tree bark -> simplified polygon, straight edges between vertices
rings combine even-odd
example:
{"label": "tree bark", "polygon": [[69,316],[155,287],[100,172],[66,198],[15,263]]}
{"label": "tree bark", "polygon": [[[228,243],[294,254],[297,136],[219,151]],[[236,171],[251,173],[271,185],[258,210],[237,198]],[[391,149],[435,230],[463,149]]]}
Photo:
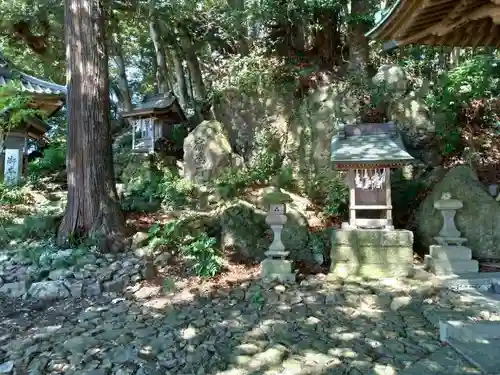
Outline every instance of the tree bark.
{"label": "tree bark", "polygon": [[68,130],[67,155],[68,200],[64,216],[59,228],[57,238],[58,245],[69,246],[74,239],[88,237],[98,240],[102,251],[119,251],[125,247],[125,221],[119,205],[114,178],[110,129],[110,111],[108,61],[105,37],[105,14],[102,0],[65,0],[65,28],[67,59],[67,80],[68,84],[67,103]]}
{"label": "tree bark", "polygon": [[149,3],[149,29],[151,38],[154,46],[156,57],[157,68],[156,73],[156,78],[158,86],[158,91],[161,93],[166,93],[170,91],[170,87],[168,79],[168,73],[165,52],[163,44],[161,38],[160,30],[156,16],[155,11],[155,0],[150,0]]}
{"label": "tree bark", "polygon": [[185,57],[190,76],[194,98],[200,101],[204,100],[206,95],[205,87],[199,62],[195,52],[192,40],[190,36],[186,30],[180,29],[179,38],[180,38],[181,46],[185,55]]}
{"label": "tree bark", "polygon": [[184,109],[188,105],[189,101],[188,89],[187,85],[186,78],[183,66],[183,61],[181,56],[178,50],[174,48],[172,52],[172,56],[174,64],[176,77],[179,93],[179,102]]}
{"label": "tree bark", "polygon": [[133,108],[131,97],[130,88],[129,86],[125,68],[126,68],[125,61],[123,57],[123,53],[121,47],[117,47],[117,53],[115,57],[115,62],[118,68],[118,87],[121,93],[122,97],[121,105],[121,109],[128,112],[132,110]]}
{"label": "tree bark", "polygon": [[364,35],[368,28],[366,21],[362,19],[369,14],[370,7],[370,3],[365,0],[351,0],[351,18],[348,27],[349,57],[349,71],[359,73],[366,79],[369,75],[369,47],[368,40]]}
{"label": "tree bark", "polygon": [[118,70],[117,85],[121,95],[120,105],[120,109],[126,111],[131,111],[133,108],[130,89],[128,81],[126,74],[126,65],[123,53],[122,43],[122,39],[120,35],[120,31],[119,24],[118,20],[112,12],[110,12],[110,15],[113,33],[112,34],[112,40],[111,45],[114,56],[114,60],[117,66]]}

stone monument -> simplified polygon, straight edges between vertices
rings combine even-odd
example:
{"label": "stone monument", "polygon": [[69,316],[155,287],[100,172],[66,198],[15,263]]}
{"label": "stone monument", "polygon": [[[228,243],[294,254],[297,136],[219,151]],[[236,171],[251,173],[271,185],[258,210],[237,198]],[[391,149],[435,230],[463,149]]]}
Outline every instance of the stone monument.
{"label": "stone monument", "polygon": [[281,234],[283,227],[287,220],[286,211],[286,204],[292,201],[291,197],[287,194],[281,192],[279,188],[275,187],[272,191],[263,197],[265,205],[268,207],[268,214],[266,218],[266,223],[269,224],[273,232],[273,240],[265,254],[267,258],[262,261],[261,266],[261,276],[263,280],[268,281],[276,280],[282,282],[291,282],[295,281],[295,274],[292,270],[292,265],[291,261],[286,259],[289,253],[282,242],[281,238]]}
{"label": "stone monument", "polygon": [[399,133],[394,123],[374,124],[345,125],[332,140],[332,162],[336,169],[344,171],[349,191],[349,222],[342,224],[342,229],[333,232],[331,255],[331,273],[336,276],[358,275],[368,277],[387,277],[406,276],[411,272],[413,260],[413,233],[406,230],[395,230],[392,221],[391,184],[391,169],[400,168],[414,162],[414,158],[406,151]]}
{"label": "stone monument", "polygon": [[438,245],[430,245],[430,252],[425,258],[425,265],[426,269],[439,276],[447,276],[468,273],[478,273],[478,264],[477,260],[472,260],[472,249],[462,245],[468,240],[462,237],[460,231],[456,228],[454,220],[457,210],[463,207],[463,203],[459,200],[455,199],[451,199],[451,193],[443,193],[440,199],[434,202],[434,208],[442,213],[443,221],[443,225],[439,233],[434,239]]}

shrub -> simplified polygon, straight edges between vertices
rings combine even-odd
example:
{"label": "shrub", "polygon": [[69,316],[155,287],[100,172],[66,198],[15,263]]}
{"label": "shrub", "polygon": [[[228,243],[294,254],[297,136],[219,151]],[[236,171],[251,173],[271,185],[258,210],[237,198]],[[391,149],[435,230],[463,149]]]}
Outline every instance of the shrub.
{"label": "shrub", "polygon": [[221,271],[223,262],[219,250],[216,246],[216,239],[207,235],[206,233],[202,233],[198,238],[193,238],[188,244],[181,246],[181,254],[188,258],[187,259],[192,261],[191,270],[197,275],[203,277],[212,277],[216,275]]}
{"label": "shrub", "polygon": [[282,164],[282,158],[280,154],[280,143],[277,137],[270,132],[266,132],[256,136],[256,149],[261,151],[256,153],[255,159],[251,161],[251,167],[228,170],[217,180],[215,185],[218,192],[222,197],[229,198],[240,195],[244,189],[249,187],[269,185],[272,179],[277,177],[280,187],[287,188],[293,187],[295,184],[291,168],[281,168]]}
{"label": "shrub", "polygon": [[29,201],[29,195],[24,192],[20,187],[16,186],[7,186],[0,182],[0,205],[12,205],[25,203]]}
{"label": "shrub", "polygon": [[[441,151],[445,155],[455,152],[460,148],[461,138],[461,126],[459,114],[479,99],[489,99],[497,97],[500,93],[500,65],[498,59],[490,55],[476,55],[464,61],[441,77],[441,83],[436,90],[427,96],[426,101],[433,112],[439,114],[440,118],[437,124],[437,131],[441,144]],[[497,117],[490,111],[486,111],[481,119],[486,125],[494,125]]]}
{"label": "shrub", "polygon": [[122,208],[127,211],[145,211],[156,210],[162,206],[169,210],[179,209],[189,203],[190,198],[194,193],[194,186],[186,180],[182,179],[171,167],[166,167],[162,170],[152,168],[148,162],[141,163],[130,163],[125,169],[122,175],[122,179],[125,187],[123,193]]}
{"label": "shrub", "polygon": [[313,202],[320,204],[323,208],[323,213],[328,217],[342,217],[347,213],[348,207],[348,190],[341,174],[329,173],[327,174],[319,175],[312,180],[307,187],[307,194]]}
{"label": "shrub", "polygon": [[148,233],[149,237],[149,247],[154,251],[164,246],[171,254],[180,255],[190,264],[190,269],[197,275],[203,277],[212,277],[219,273],[222,268],[222,260],[219,250],[216,245],[216,239],[210,236],[205,232],[201,232],[194,236],[188,233],[182,220],[175,220],[169,222],[162,226],[156,224],[151,227]]}
{"label": "shrub", "polygon": [[65,169],[66,165],[66,144],[62,142],[52,144],[43,150],[43,156],[30,162],[28,166],[28,173],[31,179],[36,179],[45,175],[59,171]]}

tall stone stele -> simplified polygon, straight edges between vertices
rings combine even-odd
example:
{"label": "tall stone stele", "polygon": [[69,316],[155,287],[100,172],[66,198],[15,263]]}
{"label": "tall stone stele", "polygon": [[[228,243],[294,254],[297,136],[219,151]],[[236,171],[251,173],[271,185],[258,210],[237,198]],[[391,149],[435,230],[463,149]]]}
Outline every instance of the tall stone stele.
{"label": "tall stone stele", "polygon": [[292,264],[290,260],[286,259],[289,253],[282,242],[281,238],[281,234],[283,227],[287,220],[286,211],[286,204],[292,201],[291,197],[287,194],[282,192],[278,187],[275,187],[263,197],[264,203],[268,209],[268,213],[266,217],[266,223],[269,224],[273,232],[273,240],[265,254],[267,258],[262,261],[261,266],[261,276],[263,280],[268,281],[292,282],[295,281],[295,274],[292,270]]}
{"label": "tall stone stele", "polygon": [[335,168],[344,172],[349,192],[349,221],[342,224],[342,228],[333,232],[331,254],[331,273],[336,276],[392,277],[406,276],[411,272],[413,259],[413,233],[407,230],[397,230],[393,228],[392,217],[391,188],[390,181],[391,169],[401,168],[415,160],[406,150],[401,137],[394,123],[385,123],[379,124],[369,123],[367,124],[349,125],[343,126],[332,141],[332,162]]}
{"label": "tall stone stele", "polygon": [[460,231],[456,228],[454,220],[457,211],[463,207],[463,203],[460,200],[452,199],[450,193],[443,193],[440,199],[434,202],[434,208],[439,211],[443,219],[443,224],[440,231],[434,238],[438,245],[431,245],[429,254],[425,256],[425,268],[438,276],[451,276],[469,273],[477,273],[479,270],[478,261],[472,259],[472,249],[462,245],[468,240],[462,237]]}

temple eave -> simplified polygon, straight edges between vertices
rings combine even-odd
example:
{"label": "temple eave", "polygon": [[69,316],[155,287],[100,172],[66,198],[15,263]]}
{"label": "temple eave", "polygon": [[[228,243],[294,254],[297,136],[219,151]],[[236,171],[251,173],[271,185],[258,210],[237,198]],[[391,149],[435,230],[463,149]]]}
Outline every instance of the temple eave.
{"label": "temple eave", "polygon": [[500,46],[500,1],[494,0],[431,0],[417,1],[399,0],[375,27],[366,34],[367,37],[383,41],[392,41],[392,47],[413,44],[436,45],[466,47],[489,46],[496,47]]}

